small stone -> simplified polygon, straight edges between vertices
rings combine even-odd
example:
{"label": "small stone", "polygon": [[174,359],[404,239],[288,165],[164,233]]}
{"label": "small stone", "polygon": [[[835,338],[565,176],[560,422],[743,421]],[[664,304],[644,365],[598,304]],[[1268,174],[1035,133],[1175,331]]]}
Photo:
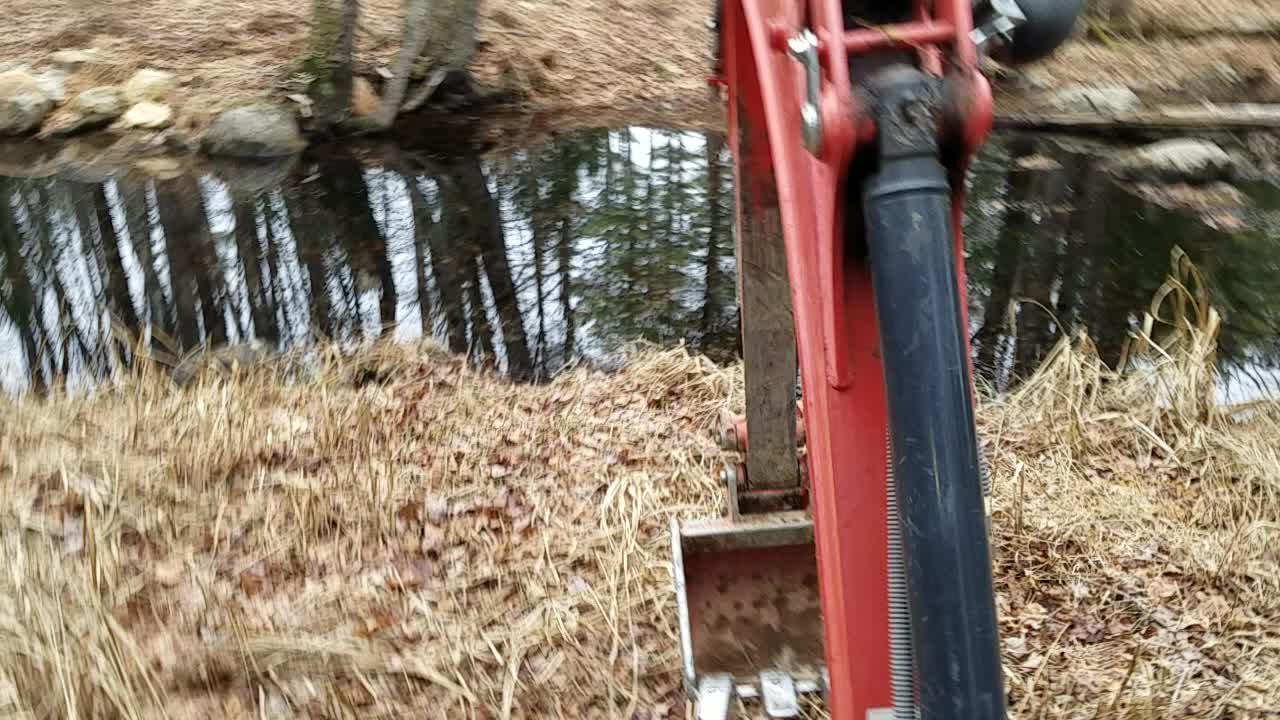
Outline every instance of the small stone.
{"label": "small stone", "polygon": [[1200,184],[1231,179],[1235,168],[1235,163],[1231,155],[1214,143],[1204,140],[1186,138],[1163,141],[1144,146],[1115,158],[1107,167],[1112,173],[1128,179],[1149,179],[1164,182],[1178,182]]}
{"label": "small stone", "polygon": [[133,105],[124,115],[120,123],[126,128],[153,129],[162,129],[171,125],[173,112],[169,106],[150,102],[144,102]]}
{"label": "small stone", "polygon": [[219,155],[246,158],[261,158],[285,156],[300,152],[306,144],[300,133],[294,115],[286,110],[268,102],[262,101],[240,106],[224,111],[215,118],[202,140],[203,149],[211,155]]}
{"label": "small stone", "polygon": [[56,51],[50,56],[50,60],[55,67],[65,71],[72,71],[84,65],[100,62],[101,57],[97,50],[87,49],[89,50],[64,50]]}
{"label": "small stone", "polygon": [[125,106],[124,98],[119,88],[112,86],[97,86],[81,92],[74,101],[74,109],[83,116],[109,120],[113,120],[124,112]]}
{"label": "small stone", "polygon": [[24,72],[18,71],[0,72],[0,135],[18,135],[28,133],[38,128],[54,105],[34,77]]}
{"label": "small stone", "polygon": [[35,76],[37,82],[48,97],[56,103],[61,103],[66,100],[66,85],[67,75],[66,71],[54,69],[55,70],[49,70]]}
{"label": "small stone", "polygon": [[1142,108],[1142,102],[1133,90],[1123,85],[1070,85],[1050,95],[1048,102],[1055,109],[1062,112],[1069,112],[1113,114],[1138,110]]}
{"label": "small stone", "polygon": [[141,69],[134,73],[124,86],[124,94],[129,103],[134,104],[147,102],[160,103],[167,102],[170,96],[177,87],[177,77],[172,73],[150,69]]}

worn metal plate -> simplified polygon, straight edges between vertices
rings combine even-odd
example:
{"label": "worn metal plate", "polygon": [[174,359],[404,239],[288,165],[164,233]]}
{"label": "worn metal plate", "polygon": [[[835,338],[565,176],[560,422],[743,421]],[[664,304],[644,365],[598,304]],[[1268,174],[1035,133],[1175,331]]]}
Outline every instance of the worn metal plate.
{"label": "worn metal plate", "polygon": [[782,512],[739,515],[737,519],[722,518],[706,519],[686,522],[678,528],[683,553],[718,551],[752,548],[762,548],[792,545],[813,545],[813,524],[805,511],[784,511]]}
{"label": "worn metal plate", "polygon": [[696,701],[696,720],[725,720],[728,715],[734,692],[734,684],[732,678],[727,674],[714,674],[704,676],[699,683]]}
{"label": "worn metal plate", "polygon": [[785,673],[771,670],[760,673],[760,687],[766,716],[770,718],[790,718],[799,716],[800,710],[796,687],[793,678]]}
{"label": "worn metal plate", "polygon": [[[771,525],[755,523],[749,529],[726,527],[717,535],[704,525],[681,535],[683,568],[693,666],[697,673],[729,673],[738,681],[754,682],[764,670],[778,670],[799,679],[819,679],[824,662],[823,635],[814,545],[804,541],[806,528],[787,520]],[[782,540],[783,544],[771,544],[767,540]]]}

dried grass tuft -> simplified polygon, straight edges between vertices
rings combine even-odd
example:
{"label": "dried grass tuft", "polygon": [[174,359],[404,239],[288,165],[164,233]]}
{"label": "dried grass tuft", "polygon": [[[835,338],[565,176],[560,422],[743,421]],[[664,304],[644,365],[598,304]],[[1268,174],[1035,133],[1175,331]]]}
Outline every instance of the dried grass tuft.
{"label": "dried grass tuft", "polygon": [[[713,472],[722,459],[708,432],[721,412],[741,404],[741,368],[721,368],[683,350],[639,349],[617,374],[579,368],[543,386],[514,385],[433,347],[384,344],[353,353],[327,349],[229,368],[213,365],[178,388],[160,362],[142,361],[94,394],[3,401],[0,419],[0,713],[28,717],[566,717],[684,717],[665,534],[668,517],[716,513],[720,496]],[[1108,371],[1086,341],[1065,342],[1020,392],[986,402],[978,417],[994,468],[996,567],[1008,684],[1015,717],[1076,718],[1257,717],[1280,704],[1277,448],[1280,402],[1218,408],[1207,391],[1215,325],[1181,260],[1147,330],[1137,336],[1127,372]],[[1155,333],[1160,318],[1176,333]]]}

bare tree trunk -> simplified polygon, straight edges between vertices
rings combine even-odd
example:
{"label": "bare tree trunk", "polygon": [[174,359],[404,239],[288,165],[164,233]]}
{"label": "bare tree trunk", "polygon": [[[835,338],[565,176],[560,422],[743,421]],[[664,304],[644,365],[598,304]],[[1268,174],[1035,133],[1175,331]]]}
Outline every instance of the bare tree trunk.
{"label": "bare tree trunk", "polygon": [[130,330],[136,332],[141,325],[129,291],[127,277],[120,252],[119,239],[112,222],[104,185],[98,184],[94,187],[92,199],[105,262],[104,280],[108,301],[113,312]]}
{"label": "bare tree trunk", "polygon": [[572,219],[566,215],[559,220],[559,239],[557,244],[558,270],[560,276],[559,297],[564,326],[563,362],[567,364],[572,361],[575,350],[576,326],[571,300],[572,296],[571,281],[572,239]]}
{"label": "bare tree trunk", "polygon": [[399,111],[408,87],[414,65],[424,49],[429,38],[429,28],[430,0],[404,0],[404,24],[401,42],[401,48],[396,58],[391,80],[386,85],[380,106],[372,121],[373,129],[385,129],[390,127]]}
{"label": "bare tree trunk", "polygon": [[415,218],[415,237],[429,249],[431,268],[435,278],[446,323],[446,333],[449,350],[458,353],[465,353],[467,349],[467,320],[464,303],[463,290],[464,281],[460,276],[466,262],[475,262],[464,252],[458,252],[458,243],[444,236],[442,231],[448,229],[437,227],[431,220],[431,210],[415,177],[406,174],[405,179],[408,187]]}
{"label": "bare tree trunk", "polygon": [[462,208],[453,208],[455,220],[463,220],[466,234],[480,255],[498,313],[510,374],[519,379],[530,378],[533,368],[517,294],[507,255],[498,204],[488,189],[485,176],[478,157],[472,157],[461,161],[448,170],[458,194],[456,201],[462,204]]}
{"label": "bare tree trunk", "polygon": [[466,259],[468,271],[468,278],[466,283],[472,330],[472,342],[476,348],[479,356],[483,358],[492,354],[494,348],[491,327],[484,304],[481,284],[479,259],[469,255]]}
{"label": "bare tree trunk", "polygon": [[227,341],[226,325],[220,301],[224,296],[219,265],[200,188],[194,177],[183,177],[156,183],[157,202],[170,263],[170,275],[178,310],[183,349],[188,350],[200,344],[201,337],[196,325],[195,302],[199,301],[207,341],[214,346]]}
{"label": "bare tree trunk", "polygon": [[313,8],[310,48],[299,69],[313,79],[308,89],[317,121],[324,127],[336,125],[348,116],[353,81],[352,70],[352,54],[359,13],[359,0],[312,0]]}
{"label": "bare tree trunk", "polygon": [[[478,0],[404,0],[401,47],[393,65],[391,78],[386,85],[378,111],[372,117],[355,119],[349,123],[350,129],[357,132],[385,130],[391,126],[399,112],[415,110],[430,101],[439,89],[448,88],[470,93],[470,77],[466,69],[475,51]],[[423,80],[406,102],[409,86],[416,76]]]}
{"label": "bare tree trunk", "polygon": [[123,177],[117,180],[117,187],[124,208],[128,234],[135,254],[141,267],[143,290],[142,310],[146,315],[146,321],[150,326],[167,332],[172,329],[152,251],[152,228],[147,200],[146,185]]}
{"label": "bare tree trunk", "polygon": [[307,308],[311,317],[311,335],[321,339],[332,339],[337,322],[332,304],[330,284],[330,269],[326,260],[333,233],[333,224],[321,207],[322,203],[316,198],[317,191],[307,185],[302,185],[294,198],[281,194],[291,235],[295,243],[300,262],[305,267],[310,296]]}
{"label": "bare tree trunk", "polygon": [[414,110],[433,98],[441,88],[464,94],[471,94],[470,76],[467,69],[477,45],[478,0],[431,0],[427,20],[429,34],[420,56],[424,60],[423,67],[425,80],[404,106],[405,111]]}
{"label": "bare tree trunk", "polygon": [[256,336],[273,343],[278,340],[279,333],[276,326],[274,308],[270,303],[270,291],[263,286],[261,268],[264,257],[257,233],[256,199],[248,198],[235,201],[233,207],[235,219],[235,237],[243,271],[250,312]]}
{"label": "bare tree trunk", "polygon": [[327,180],[316,184],[325,207],[329,209],[337,236],[344,245],[350,259],[353,275],[376,278],[380,288],[379,315],[383,331],[390,331],[394,325],[398,301],[386,240],[375,218],[363,169],[357,159],[348,153],[335,153],[320,165]]}
{"label": "bare tree trunk", "polygon": [[37,336],[40,329],[34,289],[28,275],[16,215],[7,198],[10,193],[9,184],[16,182],[0,176],[0,257],[4,258],[5,282],[0,283],[0,298],[6,311],[21,337],[30,382],[37,391],[42,390],[43,382],[40,370],[41,361]]}

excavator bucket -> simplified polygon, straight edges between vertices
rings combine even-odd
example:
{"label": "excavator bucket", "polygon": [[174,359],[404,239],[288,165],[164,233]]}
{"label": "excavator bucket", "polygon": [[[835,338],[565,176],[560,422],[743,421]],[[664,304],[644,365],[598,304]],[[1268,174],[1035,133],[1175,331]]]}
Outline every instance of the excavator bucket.
{"label": "excavator bucket", "polygon": [[768,717],[792,717],[799,712],[799,695],[823,691],[823,632],[812,524],[803,511],[742,515],[737,521],[721,518],[671,523],[672,549],[685,682],[690,694],[698,699],[698,719],[723,718],[733,697],[761,702]]}

